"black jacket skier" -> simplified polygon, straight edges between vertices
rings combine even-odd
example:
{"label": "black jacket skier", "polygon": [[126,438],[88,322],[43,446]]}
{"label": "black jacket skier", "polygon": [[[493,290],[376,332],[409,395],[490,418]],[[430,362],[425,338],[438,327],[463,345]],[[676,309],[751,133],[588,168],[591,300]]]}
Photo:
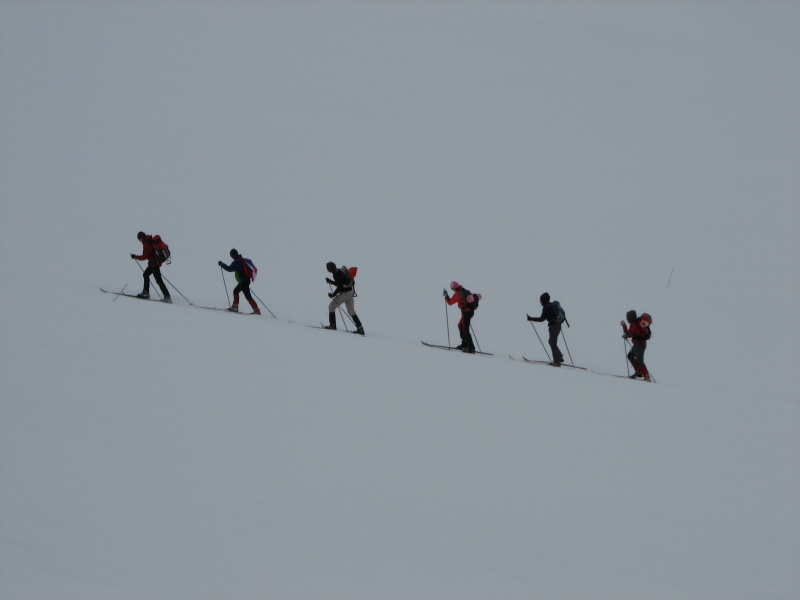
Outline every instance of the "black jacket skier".
{"label": "black jacket skier", "polygon": [[526,314],[528,321],[540,322],[547,321],[548,325],[549,337],[548,342],[552,352],[552,365],[556,366],[560,366],[564,361],[563,355],[558,346],[558,338],[561,332],[561,324],[559,321],[559,312],[555,302],[550,302],[550,297],[548,293],[543,293],[540,297],[540,303],[543,307],[541,316],[537,318]]}
{"label": "black jacket skier", "polygon": [[326,282],[337,287],[327,295],[332,299],[328,307],[329,313],[329,324],[325,329],[337,329],[336,320],[336,310],[341,304],[345,304],[347,310],[356,327],[355,333],[362,335],[365,334],[363,326],[358,316],[355,311],[354,299],[355,295],[352,280],[341,268],[337,268],[335,263],[329,261],[326,265],[326,270],[330,273],[332,278],[326,278]]}

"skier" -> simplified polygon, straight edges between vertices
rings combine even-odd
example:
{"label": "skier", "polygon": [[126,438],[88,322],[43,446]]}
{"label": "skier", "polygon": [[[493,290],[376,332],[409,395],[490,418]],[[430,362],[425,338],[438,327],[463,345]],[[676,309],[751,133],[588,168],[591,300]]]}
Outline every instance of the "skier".
{"label": "skier", "polygon": [[160,268],[163,263],[159,262],[156,253],[153,243],[153,236],[144,234],[141,230],[137,235],[137,239],[142,243],[143,248],[142,255],[130,254],[131,258],[141,261],[148,260],[148,267],[143,271],[143,291],[136,297],[149,299],[150,275],[153,275],[163,295],[163,302],[171,303],[171,297],[167,288],[162,279]]}
{"label": "skier", "polygon": [[238,283],[233,292],[233,304],[228,310],[232,312],[238,312],[239,294],[243,293],[253,310],[252,314],[261,315],[258,305],[252,297],[250,291],[251,275],[250,270],[241,254],[235,248],[230,250],[230,256],[233,260],[231,264],[227,265],[219,260],[218,265],[226,271],[235,273],[235,277]]}
{"label": "skier", "polygon": [[471,320],[474,315],[474,308],[470,307],[468,299],[472,294],[457,282],[453,281],[450,285],[451,290],[454,292],[451,298],[446,289],[442,290],[445,301],[449,306],[457,303],[462,315],[461,319],[458,324],[458,328],[461,340],[461,344],[456,347],[466,353],[475,354],[475,346],[470,332]]}
{"label": "skier", "polygon": [[626,315],[630,327],[626,326],[625,320],[620,322],[624,332],[623,338],[632,340],[632,346],[627,356],[631,364],[634,368],[634,374],[629,378],[642,378],[646,381],[652,381],[649,372],[644,362],[644,353],[646,349],[646,344],[651,336],[650,324],[652,323],[652,319],[648,313],[644,313],[637,319],[635,311],[631,310]]}
{"label": "skier", "polygon": [[337,268],[335,262],[327,262],[326,269],[334,279],[326,278],[326,282],[337,287],[327,295],[332,299],[328,307],[329,311],[329,325],[324,328],[327,329],[336,330],[336,310],[341,304],[345,304],[347,311],[357,328],[355,334],[366,335],[361,322],[355,311],[354,302],[355,295],[352,281],[349,275],[345,273],[343,269]]}
{"label": "skier", "polygon": [[549,337],[548,342],[552,352],[552,360],[551,365],[560,367],[564,360],[563,355],[558,346],[558,338],[561,332],[561,323],[558,318],[559,314],[556,304],[550,301],[550,295],[546,292],[540,296],[540,303],[543,307],[541,316],[537,318],[526,315],[528,321],[540,322],[547,321],[548,325]]}

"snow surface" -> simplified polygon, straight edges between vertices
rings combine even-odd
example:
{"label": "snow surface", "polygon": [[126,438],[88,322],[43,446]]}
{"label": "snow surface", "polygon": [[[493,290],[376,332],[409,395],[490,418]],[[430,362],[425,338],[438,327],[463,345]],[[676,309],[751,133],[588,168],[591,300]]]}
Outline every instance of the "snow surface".
{"label": "snow surface", "polygon": [[[0,237],[3,301],[0,424],[0,597],[5,599],[348,598],[776,598],[800,598],[800,419],[799,384],[800,3],[792,2],[8,2],[0,3]],[[254,289],[279,319],[191,309],[177,293],[174,307],[102,294],[98,287],[139,291],[142,276],[127,254],[139,251],[137,231],[162,234],[175,254],[164,275],[194,304],[224,307],[227,302],[218,263],[234,245],[261,268]],[[545,356],[524,314],[536,314],[544,290],[563,303],[571,323],[565,337],[575,362],[602,373],[626,373],[619,322],[629,308],[652,313],[654,335],[646,356],[658,385],[513,361],[507,355]],[[473,324],[485,358],[425,348],[418,341],[448,342],[441,289],[454,278],[484,297]],[[325,262],[359,266],[357,307],[367,338],[306,328],[326,318]],[[451,340],[457,315],[450,309]]]}

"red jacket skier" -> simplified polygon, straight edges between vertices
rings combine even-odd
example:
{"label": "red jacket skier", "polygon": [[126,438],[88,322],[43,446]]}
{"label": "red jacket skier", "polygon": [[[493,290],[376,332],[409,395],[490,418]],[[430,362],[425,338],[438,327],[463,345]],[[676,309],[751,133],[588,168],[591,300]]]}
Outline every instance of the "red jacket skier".
{"label": "red jacket skier", "polygon": [[164,302],[171,302],[171,298],[168,289],[164,283],[160,272],[160,268],[163,263],[159,262],[156,253],[154,245],[153,236],[140,231],[137,235],[137,239],[142,243],[143,248],[142,255],[130,254],[131,258],[141,261],[147,261],[148,267],[143,272],[144,283],[142,292],[136,296],[147,299],[149,298],[150,276],[152,274],[162,292]]}
{"label": "red jacket skier", "polygon": [[474,310],[467,305],[466,299],[471,293],[457,282],[453,281],[450,286],[452,291],[454,292],[452,297],[448,296],[447,289],[443,290],[443,295],[446,303],[449,305],[457,304],[459,309],[461,309],[462,317],[458,324],[458,329],[462,342],[457,348],[467,353],[475,353],[475,346],[470,331],[470,326],[471,320],[474,314]]}
{"label": "red jacket skier", "polygon": [[631,326],[627,327],[624,321],[620,321],[624,332],[623,337],[632,340],[632,347],[627,356],[634,368],[634,373],[630,378],[642,378],[646,381],[652,381],[649,372],[644,362],[644,354],[647,343],[651,336],[650,324],[652,323],[652,319],[648,313],[644,313],[637,318],[635,311],[629,311],[626,316]]}

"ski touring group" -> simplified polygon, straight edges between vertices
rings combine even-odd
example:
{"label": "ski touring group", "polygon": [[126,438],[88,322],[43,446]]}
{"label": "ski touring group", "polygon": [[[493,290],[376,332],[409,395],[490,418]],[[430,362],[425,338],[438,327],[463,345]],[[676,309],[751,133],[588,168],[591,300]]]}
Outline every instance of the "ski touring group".
{"label": "ski touring group", "polygon": [[[336,313],[343,304],[356,328],[354,333],[365,335],[363,326],[355,310],[355,277],[357,273],[357,267],[336,266],[335,262],[327,262],[326,269],[330,275],[325,281],[332,287],[328,295],[331,300],[329,306],[329,324],[321,328],[332,330],[337,330]],[[161,272],[162,266],[171,264],[171,251],[160,235],[149,235],[141,231],[136,235],[142,246],[142,254],[130,253],[131,258],[140,261],[147,261],[147,269],[142,269],[143,281],[143,291],[133,296],[142,299],[150,299],[150,276],[154,278],[161,292],[161,302],[171,303],[172,299]],[[234,274],[237,283],[232,292],[233,300],[227,311],[239,313],[240,295],[244,295],[254,315],[260,315],[261,311],[250,288],[257,276],[258,270],[252,260],[243,256],[237,249],[233,248],[228,254],[233,261],[229,264],[218,260],[218,266],[223,270]]]}
{"label": "ski touring group", "polygon": [[[336,312],[344,306],[355,328],[354,333],[365,336],[364,327],[355,310],[355,279],[358,267],[337,266],[334,262],[328,262],[325,267],[330,276],[325,278],[329,286],[328,325],[321,325],[322,329],[337,330]],[[130,254],[132,259],[147,262],[147,269],[142,269],[143,281],[143,291],[133,297],[150,300],[150,277],[153,277],[162,295],[161,302],[171,303],[172,299],[161,272],[162,266],[171,264],[171,250],[159,235],[148,235],[141,231],[136,235],[142,246],[142,254]],[[451,294],[444,288],[443,295],[446,307],[456,305],[462,314],[457,326],[461,344],[442,346],[424,343],[428,346],[460,351],[470,354],[489,354],[476,349],[472,320],[482,298],[481,294],[471,292],[455,280],[450,283]],[[627,358],[634,372],[627,377],[647,381],[654,381],[644,361],[644,355],[651,332],[652,317],[647,313],[637,314],[635,310],[629,310],[621,323]],[[559,337],[563,337],[562,324],[569,326],[564,309],[545,292],[539,298],[542,311],[539,317],[526,316],[529,322],[547,322],[549,350],[548,361],[525,360],[529,362],[544,362],[552,366],[559,367],[565,364],[564,355],[559,347]],[[233,290],[233,300],[227,310],[239,313],[240,295],[244,295],[254,315],[260,315],[261,311],[249,286],[255,281],[258,270],[252,260],[244,257],[234,248],[228,253],[233,262],[229,264],[218,260],[218,266],[223,270],[234,274],[237,284]]]}

